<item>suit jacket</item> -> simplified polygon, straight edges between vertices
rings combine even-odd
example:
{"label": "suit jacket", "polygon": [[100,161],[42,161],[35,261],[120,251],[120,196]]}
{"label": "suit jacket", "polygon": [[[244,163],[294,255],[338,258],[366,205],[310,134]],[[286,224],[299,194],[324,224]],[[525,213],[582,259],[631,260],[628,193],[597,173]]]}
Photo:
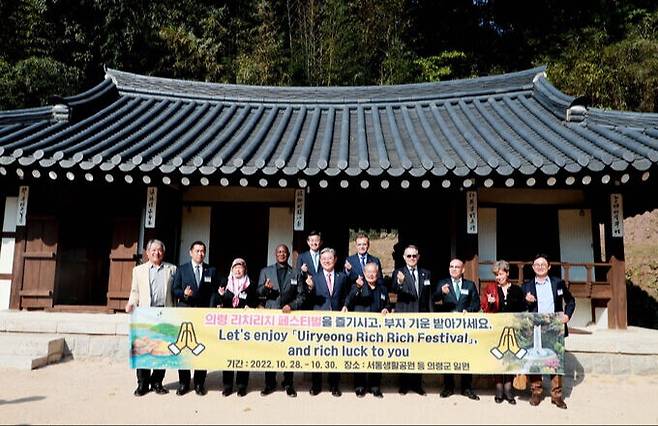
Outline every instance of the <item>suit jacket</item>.
{"label": "suit jacket", "polygon": [[[219,277],[215,268],[205,263],[202,264],[201,279],[199,285],[197,285],[192,262],[190,261],[179,266],[174,277],[172,291],[173,299],[175,306],[182,307],[211,307],[211,300],[219,285]],[[185,298],[184,291],[187,286],[190,286],[193,292],[191,296]]]}
{"label": "suit jacket", "polygon": [[320,266],[320,272],[312,276],[313,282],[313,288],[309,290],[308,303],[311,310],[340,311],[344,305],[346,293],[349,291],[349,280],[345,273],[340,271],[334,270],[334,274],[333,293],[330,295],[324,271]]}
{"label": "suit jacket", "polygon": [[[277,264],[273,264],[261,269],[259,277],[257,291],[258,295],[262,303],[264,300],[264,307],[270,309],[280,309],[287,304],[294,310],[302,309],[307,295],[305,282],[300,271],[288,266],[284,275],[283,282],[279,282],[277,271]],[[265,288],[265,282],[269,278],[272,284],[272,289]]]}
{"label": "suit jacket", "polygon": [[[524,312],[527,310],[527,306],[521,286],[513,284],[508,288],[507,298],[505,298],[502,288],[495,283],[489,283],[481,294],[481,305],[482,311],[487,313],[510,312]],[[487,294],[497,295],[497,302],[489,303],[488,300]]]}
{"label": "suit jacket", "polygon": [[[362,266],[360,261],[360,257],[358,253],[348,257],[346,260],[350,263],[352,267],[350,271],[345,271],[348,276],[352,282],[355,282],[358,278],[359,275],[364,276],[363,266]],[[380,260],[376,257],[366,253],[366,264],[371,263],[375,263],[379,268],[378,277],[382,278],[381,264]],[[382,281],[383,284],[383,278]]]}
{"label": "suit jacket", "polygon": [[384,309],[390,310],[390,302],[388,294],[388,290],[384,285],[378,284],[372,289],[366,282],[360,290],[354,283],[346,297],[345,304],[349,311],[360,312],[380,312]]}
{"label": "suit jacket", "polygon": [[[418,280],[420,295],[416,290],[413,278],[407,266],[406,265],[395,270],[392,275],[393,282],[392,289],[397,295],[397,301],[395,307],[396,312],[431,312],[431,296],[432,292],[431,279],[431,275],[430,271],[422,268],[417,268]],[[404,273],[404,279],[402,283],[398,285],[397,278],[398,270]]]}
{"label": "suit jacket", "polygon": [[[308,267],[308,271],[307,275],[313,276],[319,272],[315,269],[312,256],[311,257],[310,251],[305,251],[299,255],[296,265],[296,269],[301,270],[301,266],[305,263]],[[318,254],[318,268],[322,270],[319,260],[319,251]]]}
{"label": "suit jacket", "polygon": [[[151,295],[149,279],[149,271],[151,264],[147,262],[133,268],[130,294],[128,302],[134,306],[143,307],[151,307]],[[165,307],[169,307],[173,306],[171,292],[173,277],[176,271],[176,266],[169,263],[163,262],[165,283]]]}
{"label": "suit jacket", "polygon": [[[552,288],[554,303],[554,313],[563,312],[570,318],[572,318],[575,308],[575,300],[569,291],[563,280],[555,277],[549,277]],[[522,287],[524,298],[529,292],[534,296],[536,301],[533,303],[529,303],[526,301],[529,312],[538,312],[538,299],[535,281],[533,277],[533,279],[525,282]],[[568,336],[568,328],[565,323],[565,337]]]}
{"label": "suit jacket", "polygon": [[[439,281],[434,291],[433,298],[434,302],[441,301],[442,303],[441,307],[436,307],[443,312],[460,312],[464,311],[471,312],[480,312],[480,300],[477,288],[474,282],[466,279],[462,278],[461,289],[461,293],[456,296],[452,283],[452,279],[449,277]],[[450,290],[448,294],[442,293],[442,288],[445,284],[449,285]]]}
{"label": "suit jacket", "polygon": [[[250,279],[250,285],[243,293],[241,298],[239,295],[239,304],[234,308],[243,308],[247,306],[254,308],[258,306],[257,283]],[[224,308],[233,308],[232,302],[234,295],[230,290],[227,289],[222,297],[216,290],[211,300],[211,306],[220,306]],[[228,284],[225,278],[224,281],[220,283],[220,287],[224,287]]]}

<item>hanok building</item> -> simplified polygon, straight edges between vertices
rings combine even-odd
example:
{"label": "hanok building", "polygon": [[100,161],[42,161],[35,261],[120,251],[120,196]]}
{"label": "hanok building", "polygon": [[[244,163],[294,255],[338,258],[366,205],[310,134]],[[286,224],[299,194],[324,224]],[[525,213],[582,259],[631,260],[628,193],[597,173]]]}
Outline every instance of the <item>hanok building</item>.
{"label": "hanok building", "polygon": [[350,233],[358,229],[392,229],[399,239],[389,254],[400,265],[402,248],[411,242],[419,246],[423,264],[437,277],[445,276],[451,256],[465,258],[468,278],[491,281],[490,262],[502,258],[514,262],[513,277],[519,281],[530,276],[529,261],[536,252],[547,252],[554,262],[553,274],[561,274],[579,300],[575,323],[627,327],[623,242],[623,217],[650,206],[658,152],[658,116],[593,109],[556,89],[547,81],[543,67],[510,74],[446,82],[376,87],[261,87],[185,81],[144,76],[108,69],[105,81],[81,95],[57,99],[52,106],[0,112],[0,186],[5,202],[0,269],[0,308],[72,310],[122,310],[128,297],[132,269],[141,257],[145,240],[156,237],[165,241],[169,262],[185,261],[189,244],[197,238],[208,242],[208,261],[227,273],[232,257],[246,257],[252,277],[273,258],[273,247],[281,242],[293,245],[294,254],[306,248],[305,235],[311,229],[321,230],[326,244],[345,256],[351,248]]}

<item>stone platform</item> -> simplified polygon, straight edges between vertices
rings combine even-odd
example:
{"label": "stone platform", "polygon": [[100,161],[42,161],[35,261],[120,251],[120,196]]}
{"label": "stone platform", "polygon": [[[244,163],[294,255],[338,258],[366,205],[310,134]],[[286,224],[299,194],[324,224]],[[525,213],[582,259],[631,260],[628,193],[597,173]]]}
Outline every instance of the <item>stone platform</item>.
{"label": "stone platform", "polygon": [[[0,342],[9,336],[23,335],[27,340],[34,339],[63,338],[65,342],[63,354],[77,359],[100,358],[108,358],[119,361],[128,361],[129,353],[128,335],[129,331],[129,315],[121,313],[115,314],[104,314],[28,311],[0,311]],[[565,340],[567,353],[566,358],[567,375],[572,375],[577,378],[586,374],[651,375],[658,375],[658,330],[630,327],[626,330],[599,329],[592,327],[580,333],[575,329]]]}

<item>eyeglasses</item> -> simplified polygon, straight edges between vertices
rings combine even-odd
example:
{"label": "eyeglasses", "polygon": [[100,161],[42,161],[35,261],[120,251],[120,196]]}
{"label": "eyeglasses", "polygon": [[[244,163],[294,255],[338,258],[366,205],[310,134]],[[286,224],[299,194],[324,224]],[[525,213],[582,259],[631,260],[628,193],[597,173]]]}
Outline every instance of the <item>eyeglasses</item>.
{"label": "eyeglasses", "polygon": [[418,256],[418,254],[408,254],[404,256],[407,258],[417,258]]}

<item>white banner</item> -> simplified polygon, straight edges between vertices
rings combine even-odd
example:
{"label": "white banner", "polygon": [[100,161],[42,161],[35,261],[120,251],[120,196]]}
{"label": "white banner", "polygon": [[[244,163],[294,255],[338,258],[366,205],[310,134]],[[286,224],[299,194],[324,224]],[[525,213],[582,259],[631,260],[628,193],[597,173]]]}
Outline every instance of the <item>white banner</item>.
{"label": "white banner", "polygon": [[466,204],[467,226],[467,234],[478,234],[477,199],[477,191],[467,191],[466,196]]}
{"label": "white banner", "polygon": [[623,237],[623,222],[624,218],[623,213],[623,201],[622,194],[616,193],[610,195],[611,211],[611,233],[612,237]]}
{"label": "white banner", "polygon": [[293,231],[304,231],[304,221],[305,199],[305,189],[297,189],[295,193],[294,219],[293,226]]}
{"label": "white banner", "polygon": [[147,190],[146,208],[145,217],[145,221],[144,228],[155,228],[156,215],[157,199],[157,187],[148,187]]}
{"label": "white banner", "polygon": [[29,186],[20,186],[17,201],[16,226],[26,226],[26,221],[27,209],[29,194]]}

